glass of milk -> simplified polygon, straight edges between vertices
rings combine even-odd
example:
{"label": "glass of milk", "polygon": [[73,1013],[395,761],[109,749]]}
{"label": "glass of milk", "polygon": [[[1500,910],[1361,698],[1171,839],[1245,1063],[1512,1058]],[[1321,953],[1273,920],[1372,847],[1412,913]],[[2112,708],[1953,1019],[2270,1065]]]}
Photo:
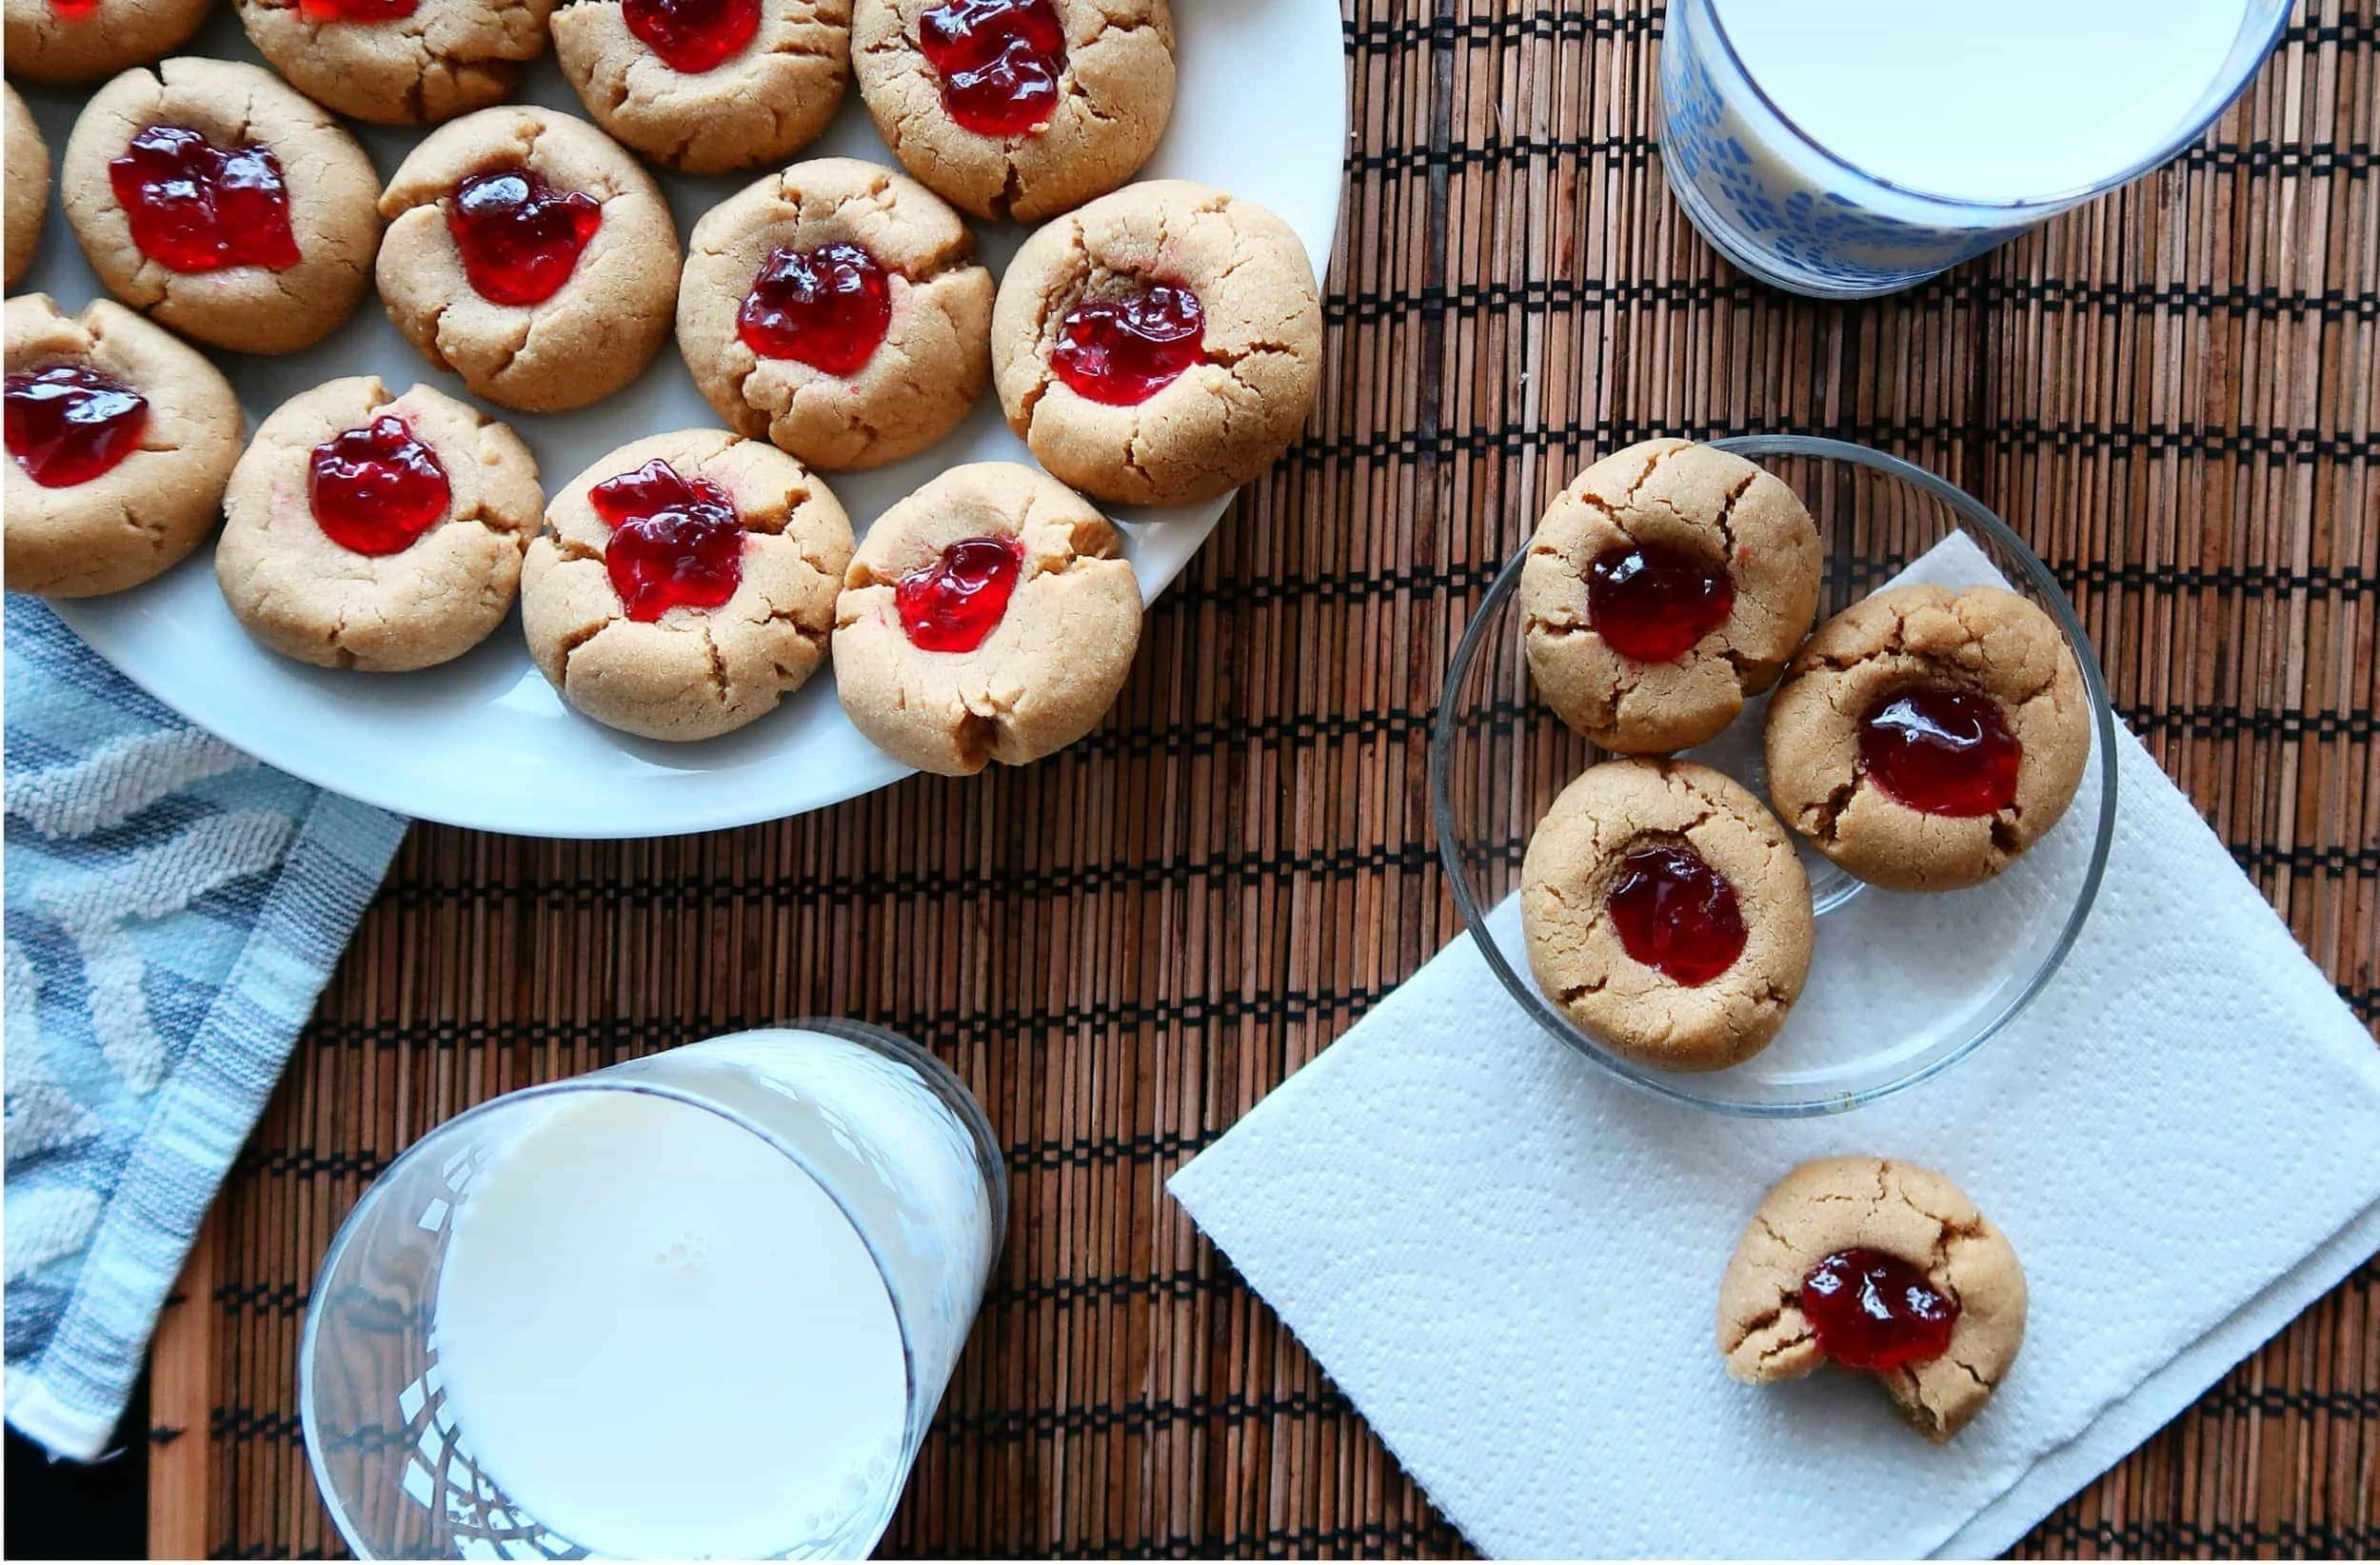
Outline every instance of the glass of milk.
{"label": "glass of milk", "polygon": [[307,1452],[323,1496],[347,1543],[364,1558],[843,1557],[865,1555],[883,1532],[971,1324],[1005,1228],[1006,1188],[1000,1150],[981,1107],[930,1054],[879,1028],[809,1020],[699,1043],[499,1098],[446,1121],[407,1149],[366,1193],[332,1243],[312,1292],[299,1360],[299,1397]]}
{"label": "glass of milk", "polygon": [[2148,172],[2197,138],[2250,80],[2286,24],[2290,0],[1670,0],[1661,58],[1663,165],[1671,188],[1699,230],[1738,267],[1779,287],[1817,297],[1860,298],[1905,287],[1992,248],[2023,229]]}

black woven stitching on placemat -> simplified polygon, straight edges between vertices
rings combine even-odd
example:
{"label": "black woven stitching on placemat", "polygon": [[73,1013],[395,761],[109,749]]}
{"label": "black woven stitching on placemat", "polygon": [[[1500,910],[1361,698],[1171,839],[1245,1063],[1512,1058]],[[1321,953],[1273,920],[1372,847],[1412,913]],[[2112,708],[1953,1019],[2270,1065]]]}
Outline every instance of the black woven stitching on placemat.
{"label": "black woven stitching on placemat", "polygon": [[2086,1524],[2062,1512],[2045,1519],[2035,1536],[2045,1535],[2072,1549],[2086,1543],[2136,1557],[2175,1558],[2210,1551],[2218,1557],[2252,1553],[2261,1548],[2275,1548],[2315,1557],[2370,1558],[2380,1545],[2380,1528],[2338,1528],[2323,1522],[2284,1522],[2272,1524],[2228,1522],[2202,1523],[2153,1519],[2119,1524],[2103,1520]]}
{"label": "black woven stitching on placemat", "polygon": [[[1344,47],[1352,53],[1396,55],[1419,47],[1510,47],[1530,43],[1628,40],[1653,43],[1663,37],[1663,14],[1638,10],[1538,9],[1459,18],[1438,14],[1427,20],[1343,21]],[[2281,46],[2363,48],[2380,40],[2380,22],[2351,17],[2337,24],[2294,20],[2283,30]]]}
{"label": "black woven stitching on placemat", "polygon": [[[1481,143],[1427,147],[1392,143],[1373,151],[1347,154],[1341,166],[1351,179],[1486,170],[1502,172],[1538,162],[1577,161],[1649,172],[1660,155],[1657,138],[1643,131],[1577,138],[1522,136],[1495,138]],[[2300,142],[2195,143],[2163,166],[2163,169],[2271,178],[2364,178],[2380,165],[2370,142]]]}
{"label": "black woven stitching on placemat", "polygon": [[[1879,446],[1959,446],[1979,440],[1989,448],[2029,454],[2123,456],[2141,454],[2231,458],[2262,456],[2322,464],[2369,460],[2380,451],[2380,434],[2308,429],[2227,429],[2166,425],[2050,426],[2035,420],[2008,420],[1981,426],[1930,421],[1856,422],[1821,427],[1782,425],[1765,432],[1822,435]],[[1740,426],[1684,421],[1609,420],[1592,424],[1509,423],[1465,428],[1304,437],[1284,457],[1285,464],[1312,471],[1337,462],[1415,463],[1458,457],[1511,457],[1566,446],[1607,449],[1663,435],[1705,442],[1745,432]]]}

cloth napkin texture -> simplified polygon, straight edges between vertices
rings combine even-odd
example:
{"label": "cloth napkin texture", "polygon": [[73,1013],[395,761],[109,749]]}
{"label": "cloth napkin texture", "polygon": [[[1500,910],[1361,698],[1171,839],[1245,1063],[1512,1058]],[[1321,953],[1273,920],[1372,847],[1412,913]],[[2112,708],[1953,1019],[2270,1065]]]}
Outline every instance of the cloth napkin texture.
{"label": "cloth napkin texture", "polygon": [[[1506,993],[1465,935],[1171,1179],[1169,1189],[1357,1405],[1417,1480],[1474,1544],[1494,1555],[1988,1555],[2002,1552],[2073,1492],[2131,1450],[2380,1247],[2380,1048],[2137,740],[2119,734],[2117,832],[2094,908],[2061,971],[2007,1031],[1944,1075],[1868,1108],[1813,1120],[1747,1121],[1671,1103],[1625,1085],[1542,1031]],[[1715,1342],[1717,1280],[1754,1207],[1774,1180],[1804,1159],[1845,1152],[1892,1156],[1943,1169],[2008,1234],[2028,1272],[2032,1306],[2024,1350],[1990,1406],[1951,1445],[1935,1448],[1899,1424],[1878,1389],[1844,1373],[1756,1389],[1727,1379]],[[1973,580],[1983,556],[1944,547],[1910,574]],[[1510,900],[1490,915],[1509,932],[1519,915]]]}
{"label": "cloth napkin texture", "polygon": [[10,595],[6,610],[5,1139],[6,1414],[9,1423],[56,1455],[89,1459],[102,1453],[122,1414],[162,1304],[228,1166],[257,1119],[307,1016],[400,842],[407,822],[273,771],[171,714],[88,650],[40,600]]}

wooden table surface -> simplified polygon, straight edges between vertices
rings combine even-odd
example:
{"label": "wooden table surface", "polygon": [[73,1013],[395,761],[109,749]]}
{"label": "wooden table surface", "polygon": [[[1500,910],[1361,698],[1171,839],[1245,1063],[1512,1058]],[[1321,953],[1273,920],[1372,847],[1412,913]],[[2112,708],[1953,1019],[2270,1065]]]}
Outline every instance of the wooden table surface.
{"label": "wooden table surface", "polygon": [[[417,827],[298,1047],[286,1082],[231,1181],[157,1347],[151,1527],[160,1547],[246,1555],[336,1552],[299,1446],[292,1364],[313,1267],[362,1184],[426,1127],[489,1094],[749,1024],[805,1012],[868,1017],[931,1044],[983,1099],[1007,1148],[1017,1216],[997,1279],[886,1547],[915,1553],[1445,1554],[1461,1544],[1300,1349],[1162,1194],[1161,1181],[1457,932],[1425,811],[1425,730],[1452,646],[1485,584],[1555,489],[1595,454],[1643,436],[1796,429],[1873,443],[1930,466],[1993,505],[2045,557],[2082,610],[2125,718],[2368,1022],[2380,956],[2380,14],[2372,0],[2309,0],[2244,102],[2170,168],[1919,290],[1858,307],[1802,303],[1751,285],[1712,255],[1665,194],[1654,142],[1658,6],[1355,0],[1345,22],[1352,134],[1320,408],[1290,460],[1253,489],[1151,617],[1135,674],[1106,726],[1051,763],[966,782],[921,779],[809,818],[704,838],[561,845]],[[2027,1540],[2033,1555],[2380,1553],[2380,1268],[2370,1264]]]}

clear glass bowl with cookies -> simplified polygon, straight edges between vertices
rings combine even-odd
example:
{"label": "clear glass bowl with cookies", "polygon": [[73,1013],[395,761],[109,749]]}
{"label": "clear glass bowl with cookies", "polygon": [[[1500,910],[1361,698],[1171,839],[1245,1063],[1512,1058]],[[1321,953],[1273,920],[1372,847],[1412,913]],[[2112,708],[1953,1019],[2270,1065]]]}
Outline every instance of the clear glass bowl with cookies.
{"label": "clear glass bowl with cookies", "polygon": [[1923,468],[1870,447],[1816,437],[1762,434],[1715,442],[1646,441],[1597,461],[1564,489],[1485,594],[1456,652],[1433,730],[1430,782],[1440,854],[1466,927],[1515,1000],[1554,1036],[1623,1079],[1660,1096],[1729,1113],[1783,1118],[1843,1111],[1929,1079],[1998,1035],[2054,974],[2087,920],[2113,838],[2116,731],[2102,675],[2075,610],[2040,559],[1985,505]]}

